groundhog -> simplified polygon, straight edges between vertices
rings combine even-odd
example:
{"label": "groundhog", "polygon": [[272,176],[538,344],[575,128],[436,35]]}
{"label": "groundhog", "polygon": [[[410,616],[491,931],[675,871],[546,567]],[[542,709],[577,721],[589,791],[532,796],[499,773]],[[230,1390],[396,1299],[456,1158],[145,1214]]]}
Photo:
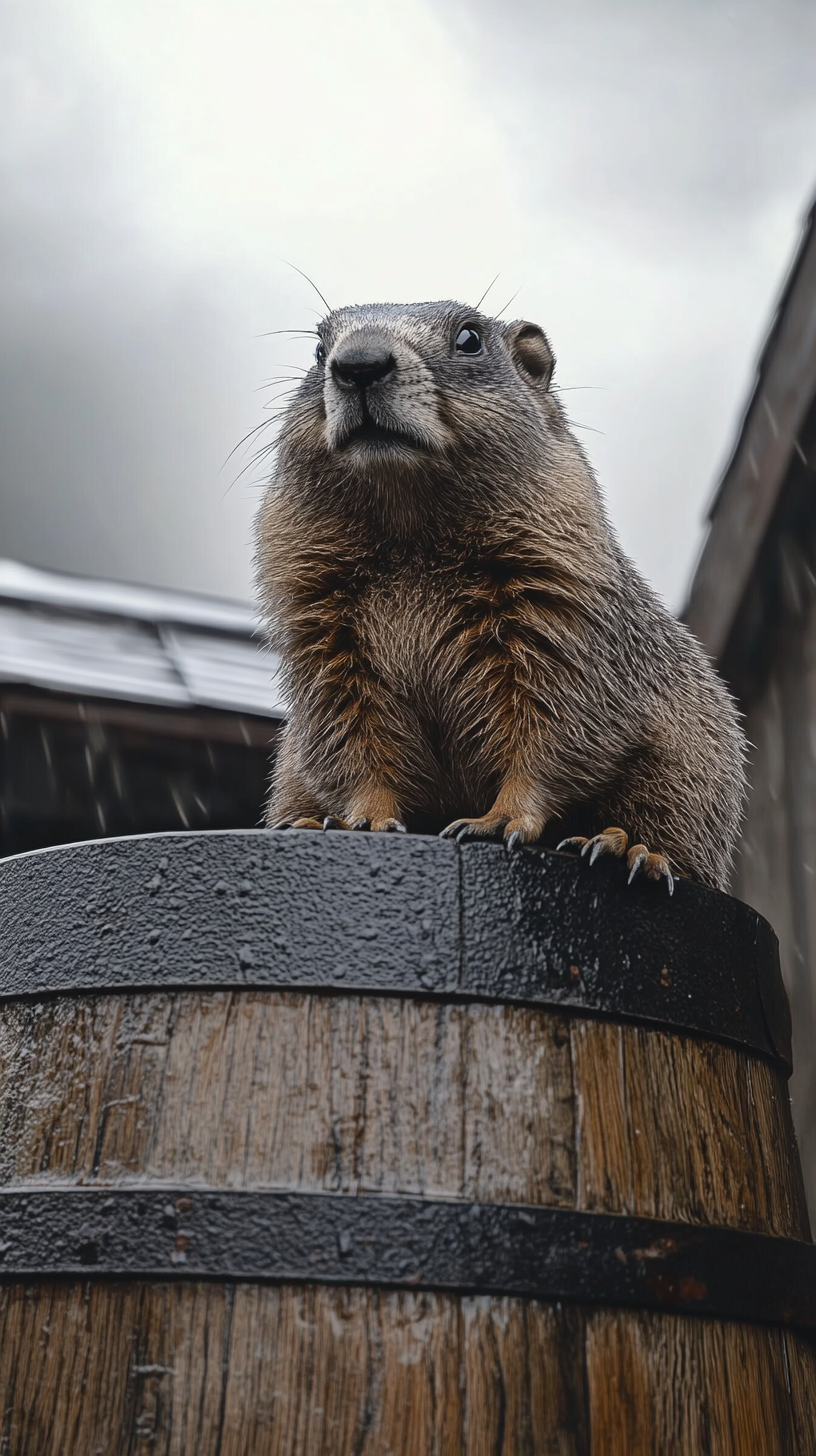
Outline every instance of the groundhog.
{"label": "groundhog", "polygon": [[744,744],[734,704],[694,637],[668,611],[623,552],[608,521],[598,484],[552,385],[554,356],[543,330],[528,321],[503,322],[454,301],[408,305],[354,306],[331,312],[319,326],[315,360],[285,411],[277,445],[277,465],[258,518],[256,570],[270,640],[281,656],[291,709],[275,766],[267,820],[269,827],[435,832],[457,839],[503,839],[509,850],[535,844],[625,858],[630,880],[639,873],[673,886],[676,874],[725,888],[744,795]]}

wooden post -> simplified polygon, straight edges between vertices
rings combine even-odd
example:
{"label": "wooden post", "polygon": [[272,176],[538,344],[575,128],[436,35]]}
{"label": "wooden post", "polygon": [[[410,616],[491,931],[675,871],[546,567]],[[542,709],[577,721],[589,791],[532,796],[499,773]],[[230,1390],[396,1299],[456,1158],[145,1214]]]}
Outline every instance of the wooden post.
{"label": "wooden post", "polygon": [[423,837],[306,832],[155,835],[41,851],[0,864],[0,1413],[6,1456],[384,1456],[539,1456],[788,1456],[816,1453],[816,1253],[810,1239],[786,1088],[790,1036],[773,931],[746,905],[691,884],[627,886],[620,866]]}

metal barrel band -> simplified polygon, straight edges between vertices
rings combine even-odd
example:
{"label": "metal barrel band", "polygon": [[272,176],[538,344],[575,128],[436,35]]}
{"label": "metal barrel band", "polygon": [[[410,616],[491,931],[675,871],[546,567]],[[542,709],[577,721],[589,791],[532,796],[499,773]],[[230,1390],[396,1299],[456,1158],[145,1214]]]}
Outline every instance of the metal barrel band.
{"label": "metal barrel band", "polygon": [[812,1244],[731,1229],[526,1205],[474,1203],[389,1196],[146,1187],[7,1191],[0,1194],[0,1283],[77,1278],[338,1284],[514,1296],[531,1299],[633,1307],[780,1325],[816,1333],[816,1248]]}
{"label": "metal barrel band", "polygon": [[627,889],[620,865],[592,865],[545,850],[508,855],[499,845],[458,846],[425,836],[244,831],[153,835],[39,851],[0,863],[0,1000],[75,994],[108,994],[179,989],[270,989],[480,1000],[618,1019],[725,1042],[790,1068],[790,1021],[773,931],[755,911],[723,894],[683,881],[670,900],[662,885],[636,883]]}

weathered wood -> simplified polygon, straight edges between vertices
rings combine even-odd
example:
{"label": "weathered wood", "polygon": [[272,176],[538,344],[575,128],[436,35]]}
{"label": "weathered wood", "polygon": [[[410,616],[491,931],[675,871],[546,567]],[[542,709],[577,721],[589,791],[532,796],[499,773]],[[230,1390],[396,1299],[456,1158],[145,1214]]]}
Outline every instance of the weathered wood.
{"label": "weathered wood", "polygon": [[816,498],[813,487],[816,464],[816,208],[811,208],[798,253],[787,279],[759,361],[757,381],[711,512],[711,527],[696,570],[684,616],[714,658],[744,714],[749,753],[750,796],[730,888],[771,921],[779,937],[782,965],[793,1013],[795,1066],[791,1090],[811,1215],[816,1218],[816,920],[814,884],[816,857]]}
{"label": "weathered wood", "polygon": [[743,422],[734,454],[728,465],[711,511],[711,527],[697,567],[683,616],[714,658],[722,655],[782,490],[792,454],[799,444],[798,435],[816,393],[816,209],[810,214],[776,319],[759,364],[759,378]]}
{"label": "weathered wood", "polygon": [[[813,1380],[816,1373],[816,1355],[812,1347],[774,1330],[754,1326],[676,1319],[640,1313],[622,1320],[609,1310],[590,1314],[586,1327],[586,1361],[589,1415],[592,1433],[592,1456],[652,1456],[656,1453],[698,1456],[808,1456],[816,1450],[816,1428],[813,1421]],[[792,1348],[799,1372],[803,1362],[808,1373],[793,1391],[789,1374]]]}
{"label": "weathered wood", "polygon": [[733,892],[771,920],[779,936],[781,961],[793,1016],[794,1070],[790,1085],[806,1187],[812,1215],[816,1212],[816,991],[813,986],[816,957],[816,899],[814,892],[816,853],[816,597],[810,591],[801,611],[776,626],[772,664],[759,694],[747,713],[746,732],[753,745],[750,768],[751,792],[733,882]]}
{"label": "weathered wood", "polygon": [[8,1007],[0,1023],[0,1186],[163,1181],[202,1186],[443,1195],[478,1201],[506,1201],[635,1214],[797,1237],[809,1236],[785,1081],[777,1068],[723,1045],[521,1008],[289,993],[249,992],[90,997]]}
{"label": "weathered wood", "polygon": [[203,1284],[66,1286],[0,1289],[4,1338],[0,1347],[0,1389],[3,1395],[2,1450],[28,1456],[348,1456],[410,1456],[546,1456],[815,1456],[814,1398],[816,1351],[810,1343],[771,1329],[674,1316],[558,1308],[516,1300],[320,1288],[221,1287]]}

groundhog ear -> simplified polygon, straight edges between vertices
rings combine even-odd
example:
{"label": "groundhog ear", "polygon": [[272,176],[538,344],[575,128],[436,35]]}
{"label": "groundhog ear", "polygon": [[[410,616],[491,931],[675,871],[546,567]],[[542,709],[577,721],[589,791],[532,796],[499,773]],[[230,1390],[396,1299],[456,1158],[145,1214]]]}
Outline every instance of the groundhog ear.
{"label": "groundhog ear", "polygon": [[537,325],[524,321],[509,324],[507,331],[507,343],[516,366],[542,389],[548,389],[554,368],[555,358],[545,334]]}

